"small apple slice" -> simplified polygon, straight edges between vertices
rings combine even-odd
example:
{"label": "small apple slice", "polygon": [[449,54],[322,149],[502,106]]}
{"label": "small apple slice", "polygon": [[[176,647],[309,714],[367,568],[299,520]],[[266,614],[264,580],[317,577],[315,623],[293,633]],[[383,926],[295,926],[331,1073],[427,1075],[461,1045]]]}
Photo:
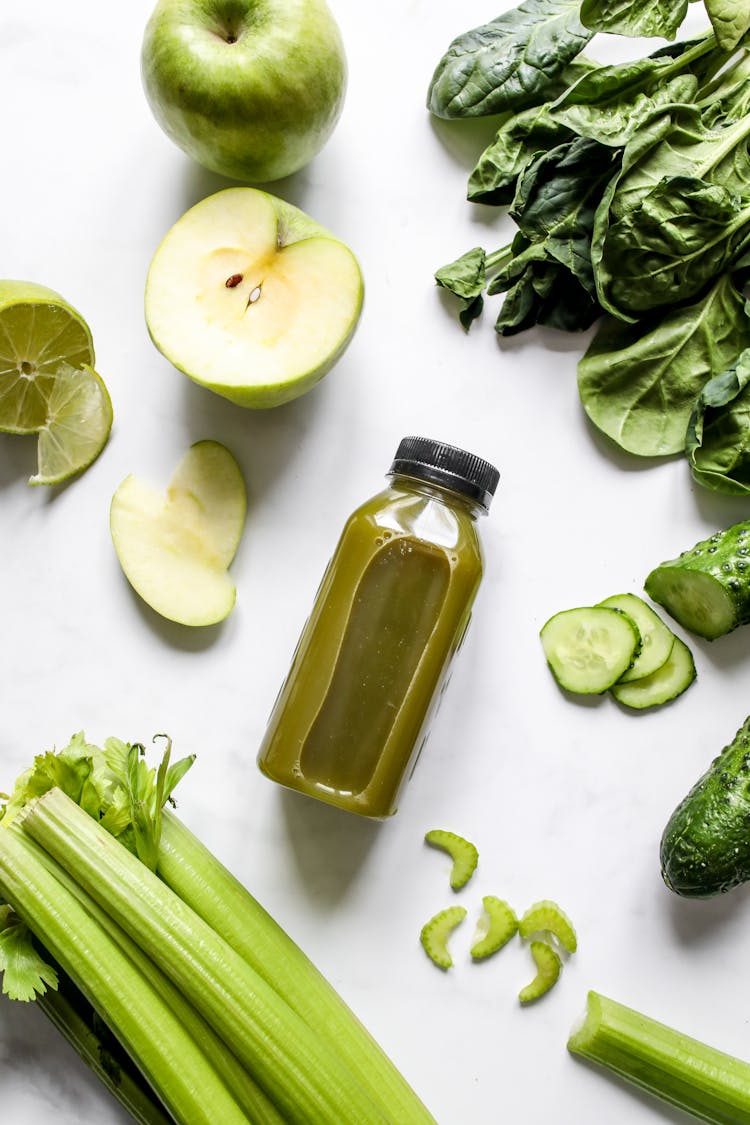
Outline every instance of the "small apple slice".
{"label": "small apple slice", "polygon": [[253,188],[229,188],[211,195],[191,208],[169,231],[154,254],[146,280],[145,317],[152,341],[171,363],[196,382],[242,406],[265,409],[293,399],[311,389],[342,355],[356,328],[364,298],[361,269],[351,249],[299,209],[270,194]]}
{"label": "small apple slice", "polygon": [[244,526],[247,502],[244,480],[235,458],[221,443],[203,440],[192,446],[178,465],[164,496],[133,474],[125,478],[113,496],[110,509],[110,528],[115,552],[128,581],[141,598],[159,614],[182,625],[201,626],[215,624],[226,617],[235,604],[236,591],[227,569],[235,555]]}

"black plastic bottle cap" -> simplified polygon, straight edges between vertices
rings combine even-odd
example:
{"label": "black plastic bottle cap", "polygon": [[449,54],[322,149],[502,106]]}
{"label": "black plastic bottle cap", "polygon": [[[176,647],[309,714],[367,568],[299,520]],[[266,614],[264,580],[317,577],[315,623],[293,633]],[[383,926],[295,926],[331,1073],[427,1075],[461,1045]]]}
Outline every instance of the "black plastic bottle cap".
{"label": "black plastic bottle cap", "polygon": [[462,449],[424,437],[408,436],[401,440],[388,474],[401,474],[411,476],[441,486],[470,497],[481,505],[484,510],[488,510],[499,480],[499,471],[490,463]]}

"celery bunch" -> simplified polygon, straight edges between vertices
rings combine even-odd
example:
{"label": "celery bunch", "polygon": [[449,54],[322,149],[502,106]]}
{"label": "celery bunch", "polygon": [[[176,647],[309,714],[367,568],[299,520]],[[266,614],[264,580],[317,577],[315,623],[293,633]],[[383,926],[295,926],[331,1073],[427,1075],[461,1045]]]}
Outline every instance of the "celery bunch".
{"label": "celery bunch", "polygon": [[165,805],[193,759],[170,764],[170,741],[156,770],[147,767],[142,746],[109,739],[101,750],[79,735],[62,752],[42,754],[19,779],[0,816],[0,960],[4,991],[17,1000],[37,997],[45,1011],[141,1125],[214,1125],[324,1125],[435,1124],[432,1116],[350,1010],[285,932]]}

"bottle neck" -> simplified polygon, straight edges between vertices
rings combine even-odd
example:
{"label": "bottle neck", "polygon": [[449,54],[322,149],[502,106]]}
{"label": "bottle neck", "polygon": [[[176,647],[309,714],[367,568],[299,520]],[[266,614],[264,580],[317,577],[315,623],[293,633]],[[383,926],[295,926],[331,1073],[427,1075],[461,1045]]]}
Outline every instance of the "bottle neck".
{"label": "bottle neck", "polygon": [[483,505],[469,496],[446,486],[434,483],[406,473],[391,473],[389,478],[393,486],[415,492],[453,507],[466,511],[474,519],[487,513]]}

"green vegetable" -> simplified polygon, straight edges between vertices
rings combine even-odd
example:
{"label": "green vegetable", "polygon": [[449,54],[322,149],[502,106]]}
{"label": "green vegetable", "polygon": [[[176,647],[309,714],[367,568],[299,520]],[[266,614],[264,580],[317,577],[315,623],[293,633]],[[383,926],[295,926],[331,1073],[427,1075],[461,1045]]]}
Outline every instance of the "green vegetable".
{"label": "green vegetable", "polygon": [[[511,289],[530,269],[538,271],[540,266],[552,267],[567,287],[574,285],[579,296],[579,309],[584,301],[585,314],[581,318],[581,328],[588,327],[597,311],[596,292],[590,256],[590,245],[596,209],[612,171],[613,150],[586,138],[578,137],[536,157],[520,176],[510,213],[520,229],[511,247],[513,258],[503,265],[488,287],[489,295]],[[537,290],[541,312],[537,312],[536,321],[549,324],[545,304],[549,291]],[[557,299],[550,308],[557,309]],[[527,327],[527,314],[522,325]]]}
{"label": "green vegetable", "polygon": [[519,1001],[523,1004],[532,1003],[548,992],[558,980],[562,969],[562,962],[558,953],[546,943],[541,941],[531,941],[529,947],[536,966],[537,972],[532,981],[521,989],[518,995]]}
{"label": "green vegetable", "polygon": [[676,558],[663,563],[650,572],[645,582],[645,590],[653,600],[664,607],[671,616],[689,631],[710,640],[715,639],[750,621],[750,521],[745,521],[713,534]]}
{"label": "green vegetable", "polygon": [[453,963],[452,957],[448,948],[448,941],[454,930],[463,920],[466,915],[466,909],[461,906],[451,906],[438,912],[425,923],[420,932],[420,941],[429,958],[440,968],[446,970],[452,967]]}
{"label": "green vegetable", "polygon": [[358,1084],[342,1065],[337,1053],[302,1021],[258,974],[221,938],[123,846],[117,845],[105,830],[59,790],[53,789],[23,811],[23,831],[43,847],[152,959],[223,1040],[231,1043],[240,1062],[247,1068],[289,1122],[307,1122],[312,1113],[318,1122],[340,1123],[342,1116],[364,1122],[383,1122],[381,1113],[363,1097]]}
{"label": "green vegetable", "polygon": [[744,495],[750,492],[750,359],[750,349],[745,349],[730,367],[704,384],[695,402],[688,424],[686,442],[686,451],[692,474],[696,481],[715,491]]}
{"label": "green vegetable", "polygon": [[620,34],[633,37],[655,37],[674,38],[687,13],[688,0],[643,0],[583,0],[581,8],[581,19],[586,26],[596,31]]}
{"label": "green vegetable", "polygon": [[[57,985],[36,997],[36,1004],[116,1099],[139,1125],[172,1125],[173,1119],[166,1111],[116,1037],[60,966],[56,966]],[[53,960],[47,950],[40,950],[45,967]],[[32,953],[36,953],[30,935],[26,930],[28,948]],[[4,979],[8,980],[10,970],[6,967]]]}
{"label": "green vegetable", "polygon": [[436,283],[450,292],[460,300],[462,305],[459,318],[464,328],[468,331],[473,321],[481,314],[483,307],[483,294],[486,284],[487,271],[492,269],[496,261],[502,259],[506,253],[505,249],[488,256],[482,247],[474,247],[456,260],[440,268],[435,274]]}
{"label": "green vegetable", "polygon": [[632,709],[641,710],[669,702],[684,692],[696,678],[696,670],[692,654],[683,641],[675,637],[669,657],[661,666],[648,675],[638,679],[626,681],[622,679],[610,689],[613,696],[618,702]]}
{"label": "green vegetable", "polygon": [[657,308],[672,307],[676,302],[695,299],[701,295],[715,278],[732,270],[750,238],[750,191],[747,202],[720,186],[699,178],[682,175],[665,178],[653,188],[638,207],[610,226],[603,248],[602,266],[612,279],[609,289],[609,308],[624,317],[635,318]]}
{"label": "green vegetable", "polygon": [[725,370],[750,343],[750,327],[745,300],[729,275],[722,275],[705,296],[693,304],[676,307],[659,317],[628,325],[612,317],[604,318],[578,367],[578,386],[583,407],[591,421],[620,448],[639,456],[660,456],[684,452],[687,427],[697,395],[709,379]]}
{"label": "green vegetable", "polygon": [[641,638],[641,648],[631,667],[620,677],[619,685],[647,677],[663,666],[669,657],[676,637],[651,607],[635,594],[625,593],[611,596],[598,603],[603,606],[620,610],[628,615],[637,625]]}
{"label": "green vegetable", "polygon": [[750,6],[746,0],[705,0],[705,5],[718,41],[726,49],[732,49],[737,45],[750,28]]}
{"label": "green vegetable", "polygon": [[486,932],[484,936],[475,941],[470,950],[471,957],[475,960],[481,960],[500,950],[518,932],[518,920],[516,914],[506,901],[491,895],[485,895],[482,900],[484,910],[488,923]]}
{"label": "green vegetable", "polygon": [[[193,1041],[174,1014],[133,963],[38,858],[33,847],[29,847],[23,832],[12,824],[0,833],[0,893],[69,975],[109,1025],[175,1120],[183,1125],[208,1125],[219,1120],[228,1125],[247,1125],[247,1120],[228,1092],[199,1046]],[[81,818],[94,825],[94,821],[81,811]]]}
{"label": "green vegetable", "polygon": [[563,70],[584,48],[593,35],[582,26],[578,17],[579,0],[524,0],[521,4],[486,24],[466,32],[453,40],[434,72],[428,90],[427,105],[431,113],[443,119],[490,115],[535,104],[545,99]]}
{"label": "green vegetable", "polygon": [[[536,260],[532,253],[524,258],[521,253],[503,281],[505,298],[495,323],[495,329],[500,336],[512,336],[536,324],[564,331],[585,331],[601,312],[596,300],[564,266],[553,258]],[[501,291],[501,283],[490,287],[493,293]],[[519,245],[522,252],[526,248],[523,240]]]}
{"label": "green vegetable", "polygon": [[[317,1121],[327,1120],[433,1122],[433,1118],[348,1009],[293,942],[172,813],[155,819],[152,787],[163,794],[183,765],[170,772],[167,753],[161,770],[139,773],[134,764],[142,749],[109,739],[103,752],[79,736],[61,753],[41,755],[17,783],[0,820],[0,893],[96,1005],[126,1047],[129,1039],[112,1015],[85,963],[74,973],[46,937],[44,905],[36,902],[37,866],[72,900],[70,926],[65,906],[53,932],[65,955],[78,956],[76,909],[83,909],[90,923],[92,955],[103,959],[113,944],[138,973],[128,1008],[147,1039],[139,1044],[151,1059],[151,1034],[159,1037],[158,1049],[171,1051],[170,1027],[157,1025],[158,1012],[165,1008],[191,1045],[186,1057],[200,1044],[196,1075],[208,1066],[223,1094],[246,1107],[241,1121],[309,1121],[310,1105]],[[147,830],[162,832],[155,852],[147,839],[140,842],[158,858],[159,879],[105,828],[135,852],[138,844],[131,820],[135,805]],[[183,1082],[160,1057],[147,1075],[173,1113],[173,1084]],[[184,1102],[175,1120],[193,1125],[203,1120],[202,1111]],[[24,858],[5,865],[2,856],[14,843],[23,845]],[[31,828],[48,839],[45,850],[30,838]],[[185,888],[184,899],[166,887],[168,881]],[[225,1117],[219,1107],[211,1120],[232,1121],[234,1110]],[[81,806],[80,810],[56,786],[62,785]],[[111,985],[119,989],[116,957]],[[217,1036],[217,1030],[233,1046],[230,1053]],[[139,1011],[154,998],[154,1013]],[[190,898],[208,922],[188,905]],[[72,876],[49,853],[59,856]]]}
{"label": "green vegetable", "polygon": [[178,1020],[194,1042],[199,1044],[231,1095],[248,1118],[262,1120],[265,1125],[283,1125],[283,1119],[260,1087],[238,1061],[234,1054],[158,967],[91,898],[73,879],[39,847],[36,856],[58,880],[84,907],[88,913],[138,968]]}
{"label": "green vegetable", "polygon": [[247,963],[320,1035],[328,1039],[365,1089],[385,1107],[386,1115],[410,1125],[434,1125],[434,1121],[409,1084],[324,976],[317,969],[302,950],[262,906],[174,813],[164,810],[157,874],[170,888],[244,958]]}
{"label": "green vegetable", "polygon": [[551,934],[569,954],[577,951],[577,936],[571,921],[565,912],[554,902],[550,900],[540,900],[525,911],[520,920],[518,928],[519,936],[524,939],[528,939],[537,934]]}
{"label": "green vegetable", "polygon": [[441,829],[429,830],[425,835],[425,841],[430,845],[448,852],[453,862],[450,877],[450,885],[455,890],[461,889],[469,880],[476,869],[478,862],[478,851],[475,845],[466,839],[452,832]]}
{"label": "green vegetable", "polygon": [[665,1102],[714,1125],[748,1125],[750,1121],[750,1066],[743,1062],[597,993],[589,991],[584,1021],[572,1032],[567,1045],[570,1052],[607,1069]]}
{"label": "green vegetable", "polygon": [[663,878],[668,887],[682,897],[705,898],[726,892],[750,880],[750,719],[747,719],[733,739],[720,753],[672,814],[662,836],[660,853]]}
{"label": "green vegetable", "polygon": [[[750,324],[742,292],[750,254],[750,57],[735,47],[747,14],[720,0],[711,0],[715,22],[730,19],[737,26],[669,44],[645,57],[611,66],[589,66],[555,93],[536,87],[529,103],[509,97],[494,140],[480,156],[468,181],[470,201],[507,206],[518,230],[510,245],[489,254],[479,246],[438,272],[438,282],[459,297],[459,317],[466,328],[479,313],[487,296],[504,295],[494,326],[501,336],[512,336],[538,324],[566,331],[581,331],[606,314],[578,369],[579,394],[590,421],[617,445],[636,456],[657,457],[685,453],[688,424],[704,385],[733,367],[750,343]],[[674,36],[686,9],[656,0],[586,0],[583,11],[591,29]],[[733,399],[727,449],[707,446],[705,474],[694,452],[702,442],[690,437],[695,479],[703,484],[741,492],[745,485],[722,469],[742,447],[743,405]],[[478,28],[451,59],[465,79],[474,73],[465,60],[479,42],[497,45],[493,34],[484,40]],[[517,34],[531,16],[523,4],[503,17]],[[502,83],[502,67],[482,89]],[[564,84],[565,66],[555,80]]]}
{"label": "green vegetable", "polygon": [[629,616],[616,609],[600,606],[569,609],[553,615],[542,627],[540,635],[549,667],[557,683],[567,690],[581,694],[600,694],[612,687],[629,668],[640,650],[641,642],[637,626]]}

